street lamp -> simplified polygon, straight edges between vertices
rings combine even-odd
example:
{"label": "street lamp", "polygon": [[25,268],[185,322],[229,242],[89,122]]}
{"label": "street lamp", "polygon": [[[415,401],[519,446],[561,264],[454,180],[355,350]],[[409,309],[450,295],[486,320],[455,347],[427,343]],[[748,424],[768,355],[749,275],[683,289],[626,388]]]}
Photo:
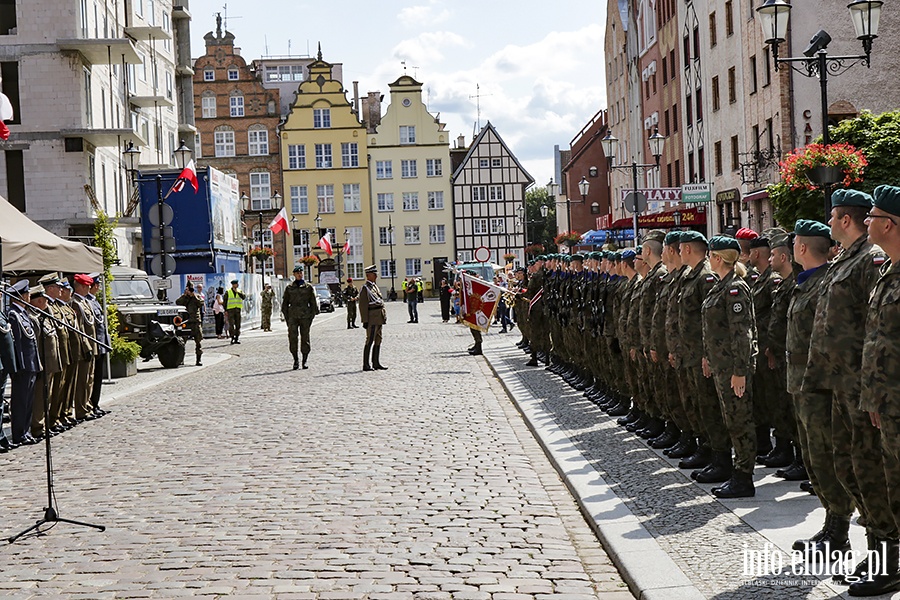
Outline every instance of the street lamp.
{"label": "street lamp", "polygon": [[590,184],[586,177],[583,176],[578,185],[581,197],[582,197],[582,202],[585,202],[587,196],[590,188]]}
{"label": "street lamp", "polygon": [[681,227],[682,221],[682,214],[679,210],[675,210],[673,214],[673,222],[675,227]]}
{"label": "street lamp", "polygon": [[[556,201],[559,191],[559,185],[554,182],[552,177],[546,186],[547,193],[550,199],[556,204],[559,203]],[[566,216],[568,220],[566,224],[567,229],[570,229],[570,224],[571,218],[570,213]]]}
{"label": "street lamp", "polygon": [[178,164],[179,168],[184,169],[190,159],[191,149],[186,146],[184,140],[180,140],[180,147],[173,151],[173,153],[178,160]]}
{"label": "street lamp", "polygon": [[394,229],[392,224],[391,215],[389,214],[389,220],[388,235],[390,258],[390,263],[389,265],[391,281],[391,288],[389,294],[389,300],[394,302],[397,298],[397,294],[395,290],[395,266],[393,253],[394,237]]}
{"label": "street lamp", "polygon": [[656,163],[651,164],[638,164],[633,158],[631,164],[614,164],[619,140],[609,130],[607,134],[601,141],[610,169],[626,171],[630,170],[632,175],[632,199],[634,203],[633,220],[634,242],[636,248],[639,242],[638,229],[638,220],[640,214],[638,200],[638,175],[639,171],[643,173],[650,169],[659,169],[660,161],[667,138],[659,133],[658,127],[648,139],[648,145]]}
{"label": "street lamp", "polygon": [[[848,56],[828,56],[826,49],[832,38],[825,30],[820,30],[812,38],[802,57],[779,58],[778,53],[780,44],[787,39],[787,33],[792,5],[782,0],[768,0],[756,10],[759,22],[765,37],[765,43],[770,46],[774,61],[773,67],[776,72],[782,62],[799,74],[809,78],[818,77],[820,84],[821,113],[823,132],[823,145],[827,146],[831,143],[828,127],[828,94],[827,87],[829,75],[839,76],[858,64],[863,64],[869,69],[873,41],[877,37],[883,0],[856,0],[847,5],[857,39],[861,41],[864,54]],[[831,211],[831,185],[838,182],[822,182],[825,199],[825,218],[828,219]],[[793,63],[800,63],[799,67]]]}
{"label": "street lamp", "polygon": [[542,219],[537,219],[527,220],[527,212],[525,207],[519,207],[520,217],[521,222],[525,225],[526,245],[530,244],[529,243],[528,239],[531,239],[531,243],[536,243],[534,239],[530,234],[528,230],[529,225],[540,223],[544,223],[549,213],[549,207],[543,203],[539,209]]}

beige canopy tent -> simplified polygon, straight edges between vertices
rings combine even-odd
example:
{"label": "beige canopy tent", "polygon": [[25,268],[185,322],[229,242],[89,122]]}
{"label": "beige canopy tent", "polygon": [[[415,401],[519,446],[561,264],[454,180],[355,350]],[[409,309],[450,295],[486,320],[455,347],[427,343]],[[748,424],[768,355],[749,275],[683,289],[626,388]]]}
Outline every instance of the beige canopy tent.
{"label": "beige canopy tent", "polygon": [[2,240],[2,256],[0,256],[0,270],[5,273],[19,273],[59,271],[73,273],[99,272],[103,270],[103,261],[100,249],[87,246],[79,242],[67,241],[42,228],[13,206],[4,198],[0,196],[0,240]]}

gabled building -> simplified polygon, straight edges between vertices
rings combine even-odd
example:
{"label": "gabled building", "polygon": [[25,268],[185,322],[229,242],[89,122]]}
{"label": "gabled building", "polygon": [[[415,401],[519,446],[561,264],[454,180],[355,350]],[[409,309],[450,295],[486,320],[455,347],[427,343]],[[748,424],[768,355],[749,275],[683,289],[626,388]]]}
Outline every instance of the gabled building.
{"label": "gabled building", "polygon": [[[283,116],[287,115],[294,102],[299,84],[309,78],[309,66],[317,60],[313,57],[307,56],[265,56],[252,62],[251,67],[257,78],[265,88],[278,90],[280,97],[279,113]],[[334,80],[343,82],[341,63],[332,63],[332,75]]]}
{"label": "gabled building", "polygon": [[454,230],[458,259],[464,262],[471,261],[477,248],[486,246],[490,251],[491,261],[500,264],[505,264],[504,254],[515,254],[519,263],[524,262],[525,233],[520,218],[525,209],[525,191],[535,181],[522,166],[489,121],[477,135],[452,177],[454,213]]}
{"label": "gabled building", "polygon": [[272,248],[276,254],[263,265],[250,260],[246,270],[262,272],[289,277],[294,261],[290,235],[282,233],[273,236],[268,226],[281,207],[285,193],[282,182],[278,127],[280,120],[278,89],[265,89],[234,45],[235,35],[222,29],[221,17],[217,17],[217,30],[204,35],[206,50],[194,63],[194,108],[197,127],[196,148],[197,163],[202,166],[211,166],[238,179],[243,203],[244,234],[251,245]]}
{"label": "gabled building", "polygon": [[[421,277],[435,290],[440,283],[444,265],[455,257],[453,219],[449,135],[444,124],[429,113],[422,99],[422,84],[404,74],[390,85],[390,104],[375,132],[368,135],[369,163],[371,167],[373,237],[377,240],[375,246],[375,262],[380,268],[381,285],[387,287],[393,278]],[[374,110],[371,93],[366,104],[368,111]]]}
{"label": "gabled building", "polygon": [[[370,199],[366,131],[340,82],[334,78],[333,65],[323,60],[320,48],[316,61],[309,65],[308,79],[299,84],[295,100],[281,130],[281,156],[286,200],[294,241],[295,258],[313,253],[320,256],[320,273],[327,273],[336,267],[341,276],[362,279],[365,266],[373,262],[375,242],[371,233]],[[331,233],[335,264],[315,245],[326,232]],[[345,256],[342,249],[347,241],[351,250]]]}
{"label": "gabled building", "polygon": [[52,0],[4,1],[0,7],[0,41],[2,90],[12,102],[15,117],[10,121],[11,139],[0,144],[0,193],[29,217],[56,234],[91,242],[95,215],[99,209],[111,215],[124,214],[115,233],[119,257],[123,264],[137,265],[140,246],[138,220],[128,209],[133,190],[121,156],[125,145],[130,142],[141,151],[140,167],[175,166],[174,154],[183,127],[190,129],[191,115],[179,114],[177,101],[185,85],[177,70],[186,67],[183,54],[175,49],[189,43],[189,13],[169,0],[92,3],[86,1],[62,3]]}

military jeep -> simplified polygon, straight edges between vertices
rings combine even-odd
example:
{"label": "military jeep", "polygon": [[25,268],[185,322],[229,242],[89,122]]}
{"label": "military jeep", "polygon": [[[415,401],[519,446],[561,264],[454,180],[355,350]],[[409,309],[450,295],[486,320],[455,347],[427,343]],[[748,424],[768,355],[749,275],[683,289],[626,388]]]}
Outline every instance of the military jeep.
{"label": "military jeep", "polygon": [[184,326],[188,313],[181,307],[157,298],[147,273],[141,270],[114,265],[111,269],[112,280],[111,285],[112,299],[117,308],[119,324],[118,332],[121,337],[139,344],[141,348],[141,357],[147,362],[156,355],[165,368],[175,368],[183,363],[185,352],[185,339],[190,333]]}

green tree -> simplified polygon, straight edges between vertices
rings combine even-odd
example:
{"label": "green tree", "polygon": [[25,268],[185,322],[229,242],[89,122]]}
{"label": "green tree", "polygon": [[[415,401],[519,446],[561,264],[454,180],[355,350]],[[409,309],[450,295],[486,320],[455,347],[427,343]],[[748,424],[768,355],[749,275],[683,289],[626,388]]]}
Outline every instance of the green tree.
{"label": "green tree", "polygon": [[[535,186],[526,191],[526,222],[525,226],[526,238],[526,245],[537,244],[542,244],[547,252],[554,251],[555,247],[553,240],[556,234],[556,207],[545,186]],[[546,217],[541,216],[541,206],[548,206],[548,213]]]}
{"label": "green tree", "polygon": [[[858,117],[846,120],[830,129],[832,143],[848,143],[862,151],[868,162],[863,181],[852,185],[853,189],[871,193],[875,187],[884,184],[895,184],[900,170],[900,110],[874,115],[868,111],[862,111]],[[798,218],[822,220],[823,195],[821,190],[792,190],[781,181],[768,187],[776,221],[784,227],[791,228]],[[813,143],[821,143],[822,138],[818,137]]]}

